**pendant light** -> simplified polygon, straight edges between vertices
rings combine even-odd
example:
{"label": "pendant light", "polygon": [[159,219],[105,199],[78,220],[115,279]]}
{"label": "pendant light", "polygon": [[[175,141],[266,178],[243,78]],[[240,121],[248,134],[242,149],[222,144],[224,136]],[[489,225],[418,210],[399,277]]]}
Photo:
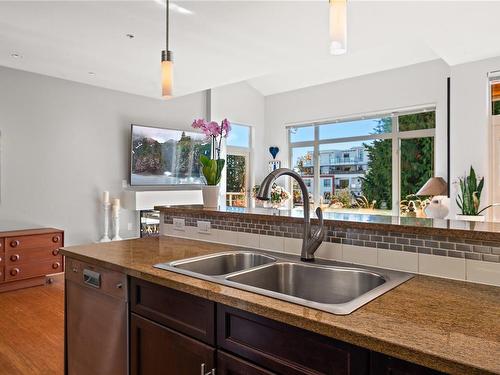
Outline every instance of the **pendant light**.
{"label": "pendant light", "polygon": [[161,64],[162,86],[162,97],[167,99],[172,97],[173,77],[173,58],[172,53],[169,49],[169,0],[166,0],[166,47],[164,51],[162,51],[161,58]]}
{"label": "pendant light", "polygon": [[341,55],[347,53],[347,0],[329,0],[330,14],[330,37],[331,41],[330,48],[330,53],[333,55]]}

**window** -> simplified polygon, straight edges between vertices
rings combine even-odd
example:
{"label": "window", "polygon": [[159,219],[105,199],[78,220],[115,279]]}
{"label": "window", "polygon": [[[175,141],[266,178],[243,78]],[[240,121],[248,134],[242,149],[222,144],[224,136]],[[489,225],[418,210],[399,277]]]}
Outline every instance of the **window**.
{"label": "window", "polygon": [[492,115],[497,116],[495,115],[500,115],[500,83],[492,83],[491,86],[492,109]]}
{"label": "window", "polygon": [[248,126],[236,124],[231,124],[231,131],[228,137],[226,142],[228,146],[236,147],[249,148],[250,146],[250,127]]}
{"label": "window", "polygon": [[[327,211],[356,212],[364,211],[383,214],[398,214],[400,201],[417,192],[434,173],[434,152],[435,112],[432,108],[417,112],[402,112],[381,116],[305,126],[298,128],[289,128],[289,141],[292,167],[311,182],[308,188],[311,200],[317,200],[322,203]],[[294,207],[303,205],[301,199],[294,190]],[[295,129],[300,129],[305,138],[300,138]],[[316,135],[310,140],[310,134]]]}
{"label": "window", "polygon": [[231,131],[226,141],[227,145],[226,170],[226,205],[230,207],[247,207],[249,200],[249,170],[250,151],[251,141],[251,127],[237,124],[231,124]]}
{"label": "window", "polygon": [[[308,190],[310,200],[312,200],[314,192],[314,166],[313,162],[314,158],[314,147],[296,147],[290,152],[292,169],[299,173],[303,179]],[[303,199],[300,188],[294,179],[292,181],[292,199],[294,207],[303,205]]]}

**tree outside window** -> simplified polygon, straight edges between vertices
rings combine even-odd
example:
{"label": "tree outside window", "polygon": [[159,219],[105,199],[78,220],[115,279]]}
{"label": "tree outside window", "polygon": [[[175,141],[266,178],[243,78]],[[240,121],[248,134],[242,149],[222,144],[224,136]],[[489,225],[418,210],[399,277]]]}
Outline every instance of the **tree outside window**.
{"label": "tree outside window", "polygon": [[[312,126],[309,128],[319,127],[319,139],[315,141],[317,146],[311,140],[312,147],[304,147],[309,141],[298,139],[297,142],[301,142],[301,147],[294,148],[292,140],[291,155],[295,155],[293,166],[313,184],[314,182],[315,148],[318,155],[319,169],[319,198],[330,210],[347,212],[365,210],[375,211],[379,213],[391,214],[396,207],[393,201],[394,191],[399,192],[399,199],[403,200],[417,192],[434,173],[434,144],[435,110],[409,113],[347,122]],[[393,168],[398,168],[399,176],[394,182]],[[398,141],[399,155],[395,154],[393,143]],[[333,181],[332,187],[327,181]],[[399,164],[393,165],[395,159]],[[309,136],[314,131],[308,131]]]}

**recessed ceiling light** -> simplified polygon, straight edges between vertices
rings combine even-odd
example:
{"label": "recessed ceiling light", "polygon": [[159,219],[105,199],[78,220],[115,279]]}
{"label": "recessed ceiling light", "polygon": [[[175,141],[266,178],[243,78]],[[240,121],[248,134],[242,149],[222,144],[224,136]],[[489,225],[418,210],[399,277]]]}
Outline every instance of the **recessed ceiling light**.
{"label": "recessed ceiling light", "polygon": [[17,53],[12,53],[11,56],[13,58],[17,58],[15,59],[19,58],[23,58],[21,57],[23,56]]}
{"label": "recessed ceiling light", "polygon": [[91,71],[89,71],[88,74],[94,76],[96,75],[96,73]]}
{"label": "recessed ceiling light", "polygon": [[132,39],[136,36],[133,34],[128,33],[127,35],[126,33],[126,37],[130,39]]}

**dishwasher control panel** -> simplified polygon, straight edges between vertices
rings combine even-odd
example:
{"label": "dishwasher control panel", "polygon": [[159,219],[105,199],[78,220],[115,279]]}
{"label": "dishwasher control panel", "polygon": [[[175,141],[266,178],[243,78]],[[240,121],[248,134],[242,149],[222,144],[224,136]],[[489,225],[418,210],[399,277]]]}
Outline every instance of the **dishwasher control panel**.
{"label": "dishwasher control panel", "polygon": [[100,288],[101,286],[101,276],[99,272],[93,271],[89,269],[84,269],[83,272],[83,279],[84,283],[91,286],[96,288]]}

